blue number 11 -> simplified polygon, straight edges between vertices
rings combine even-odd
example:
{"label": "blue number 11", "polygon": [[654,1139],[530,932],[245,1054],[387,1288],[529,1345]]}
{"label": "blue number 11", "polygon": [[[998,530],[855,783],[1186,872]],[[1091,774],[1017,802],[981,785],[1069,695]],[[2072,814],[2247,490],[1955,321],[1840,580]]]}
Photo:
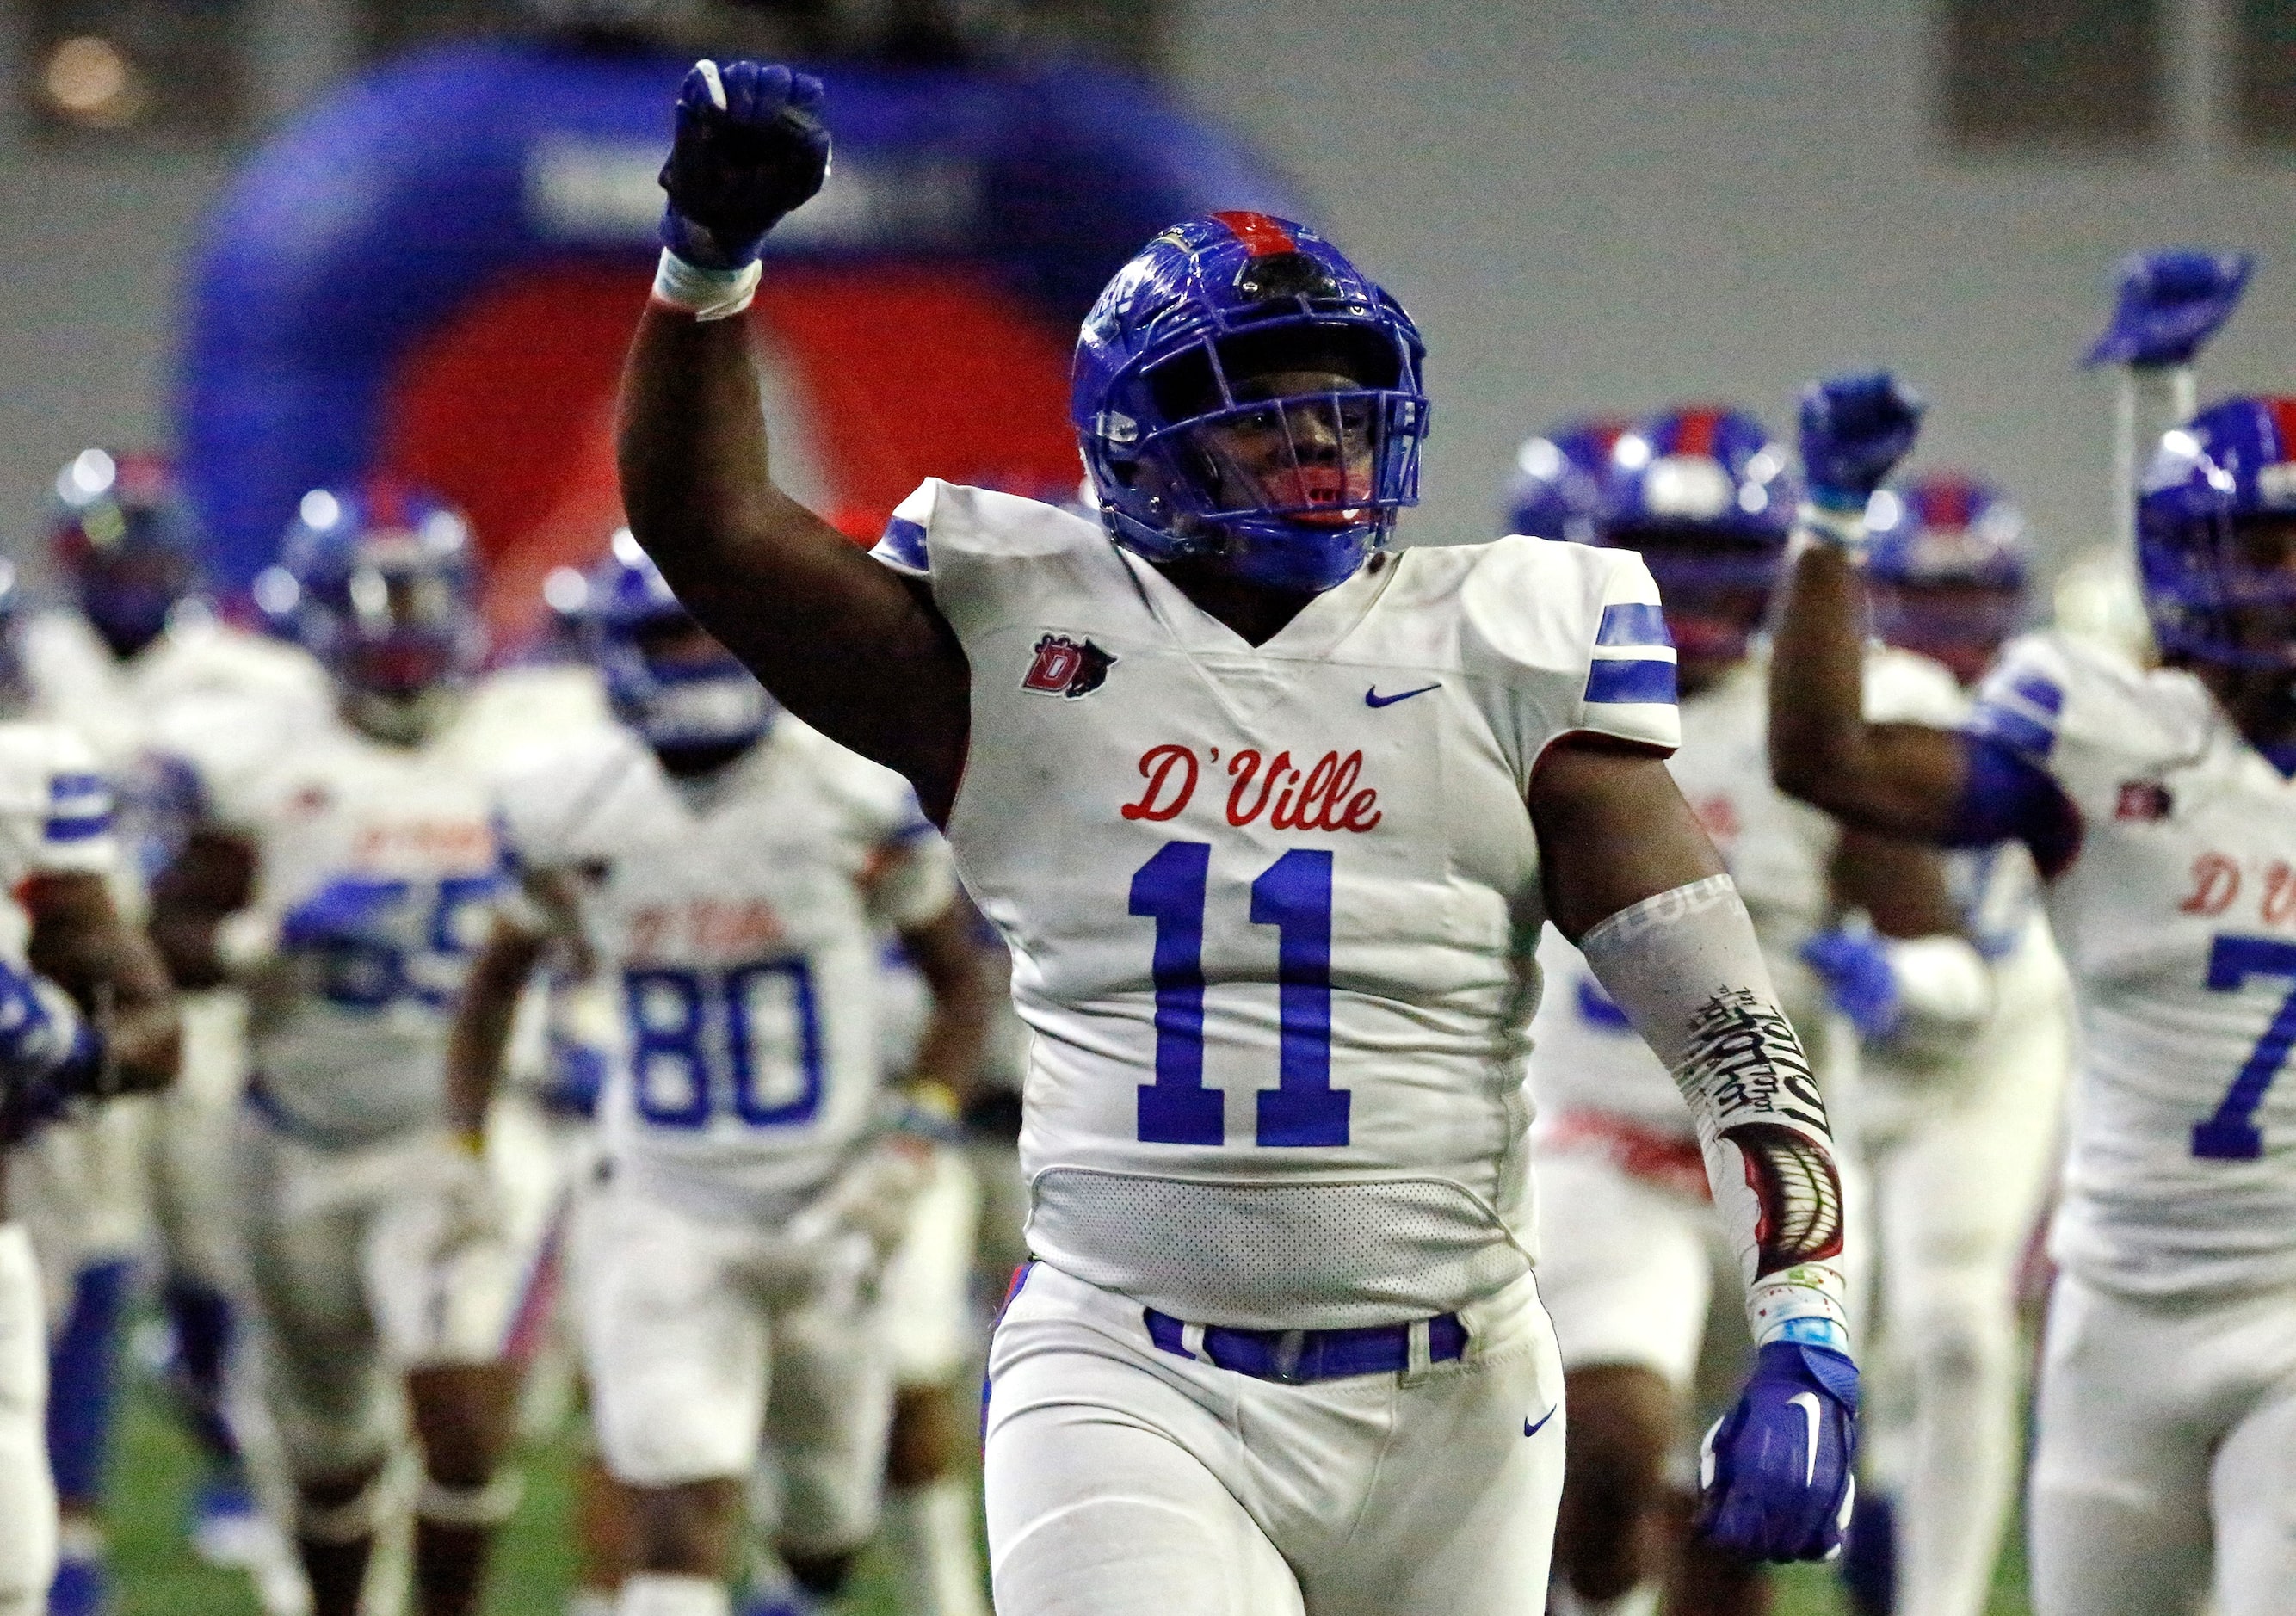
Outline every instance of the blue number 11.
{"label": "blue number 11", "polygon": [[[1251,885],[1250,921],[1276,928],[1279,1025],[1278,1087],[1257,1094],[1256,1143],[1263,1147],[1347,1145],[1351,1095],[1330,1087],[1332,855],[1328,850],[1292,849],[1275,860]],[[1144,1143],[1224,1144],[1223,1095],[1203,1087],[1203,979],[1201,954],[1210,848],[1206,842],[1167,842],[1134,874],[1128,912],[1156,923],[1151,976],[1155,988],[1155,1082],[1137,1088],[1137,1137]]]}

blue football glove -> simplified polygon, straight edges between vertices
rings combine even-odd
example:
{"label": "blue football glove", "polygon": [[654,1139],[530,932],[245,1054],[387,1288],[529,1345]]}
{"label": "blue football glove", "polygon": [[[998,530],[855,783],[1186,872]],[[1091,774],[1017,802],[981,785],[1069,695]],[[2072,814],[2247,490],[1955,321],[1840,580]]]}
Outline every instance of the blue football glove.
{"label": "blue football glove", "polygon": [[1914,444],[1925,406],[1923,400],[1885,372],[1834,377],[1810,386],[1802,395],[1800,408],[1800,447],[1811,501],[1827,510],[1862,512],[1870,496]]}
{"label": "blue football glove", "polygon": [[2159,367],[2187,364],[2237,308],[2256,260],[2250,253],[2215,254],[2194,249],[2170,248],[2133,254],[2118,267],[2117,303],[2109,326],[2086,356],[2084,365],[2120,365]]}
{"label": "blue football glove", "polygon": [[1709,1540],[1755,1561],[1828,1560],[1838,1554],[1853,1505],[1858,1374],[1853,1360],[1842,1353],[1806,1343],[1774,1341],[1759,1349],[1755,1367],[1736,1407],[1708,1431],[1702,1448],[1700,1532]]}
{"label": "blue football glove", "polygon": [[290,911],[280,922],[279,946],[287,950],[391,943],[389,923],[394,910],[408,897],[407,882],[347,877],[333,881]]}
{"label": "blue football glove", "polygon": [[758,258],[761,241],[776,222],[819,192],[830,167],[830,135],[818,116],[824,96],[821,80],[786,67],[739,60],[721,65],[704,60],[689,71],[677,96],[674,146],[659,180],[669,197],[660,232],[662,245],[688,264],[711,270],[740,270]]}
{"label": "blue football glove", "polygon": [[1884,942],[1873,932],[1836,928],[1813,935],[1800,948],[1800,956],[1821,980],[1833,1005],[1851,1021],[1861,1037],[1870,1041],[1888,1038],[1903,1020],[1903,1006],[1898,983]]}
{"label": "blue football glove", "polygon": [[21,1138],[40,1123],[63,1115],[75,1100],[102,1096],[111,1074],[102,1039],[58,988],[44,983],[28,970],[0,960],[0,1143]]}

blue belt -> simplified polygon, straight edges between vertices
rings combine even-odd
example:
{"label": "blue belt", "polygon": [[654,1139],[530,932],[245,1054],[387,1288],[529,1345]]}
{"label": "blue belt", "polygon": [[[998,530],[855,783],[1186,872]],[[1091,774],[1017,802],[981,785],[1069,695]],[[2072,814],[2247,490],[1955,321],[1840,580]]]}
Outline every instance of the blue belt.
{"label": "blue belt", "polygon": [[[1410,1367],[1411,1333],[1422,1325],[1409,1323],[1342,1329],[1283,1331],[1202,1326],[1201,1349],[1192,1352],[1185,1341],[1191,1325],[1150,1307],[1144,1309],[1144,1321],[1152,1342],[1158,1349],[1251,1377],[1295,1383],[1404,1371]],[[1425,1319],[1429,1362],[1455,1361],[1464,1357],[1468,1331],[1455,1313]]]}

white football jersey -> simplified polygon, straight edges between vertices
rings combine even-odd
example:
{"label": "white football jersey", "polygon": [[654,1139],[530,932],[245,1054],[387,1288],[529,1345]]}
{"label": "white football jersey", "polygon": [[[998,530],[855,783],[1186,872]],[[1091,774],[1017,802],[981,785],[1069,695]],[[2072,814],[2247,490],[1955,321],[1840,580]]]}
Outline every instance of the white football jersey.
{"label": "white football jersey", "polygon": [[457,723],[419,748],[388,745],[333,718],[263,761],[236,759],[234,770],[211,772],[202,782],[212,818],[250,837],[258,856],[252,908],[276,920],[339,882],[379,887],[379,920],[372,943],[309,951],[292,962],[297,992],[258,991],[250,1029],[250,1060],[264,1097],[298,1131],[337,1144],[363,1142],[435,1120],[441,1111],[445,1038],[472,950],[482,938],[502,877],[489,783],[499,760]]}
{"label": "white football jersey", "polygon": [[0,956],[20,967],[27,962],[31,921],[17,894],[28,879],[43,874],[85,873],[110,875],[117,865],[117,847],[112,834],[111,792],[87,744],[74,732],[61,725],[30,720],[0,721]]}
{"label": "white football jersey", "polygon": [[1192,1320],[1270,1328],[1346,1326],[1440,1313],[1518,1277],[1530,1260],[1511,1229],[1528,1226],[1522,1054],[1538,983],[1522,939],[1545,923],[1538,849],[1524,800],[1534,766],[1558,736],[1590,730],[1670,750],[1677,739],[1672,660],[1648,573],[1635,555],[1526,538],[1388,553],[1320,596],[1262,646],[1249,645],[1090,521],[1047,504],[931,480],[902,504],[877,555],[930,584],[972,664],[971,753],[947,829],[968,890],[1012,948],[1014,1003],[1034,1032],[1021,1146],[1033,1250],[1069,1273]]}
{"label": "white football jersey", "polygon": [[2296,1284],[2296,1083],[2283,1072],[2296,1029],[2296,787],[2247,742],[2200,682],[2184,670],[2143,670],[2108,650],[2051,632],[2015,642],[1982,688],[1972,727],[2013,747],[2054,778],[2079,816],[2080,843],[2070,866],[2048,881],[2044,898],[2054,934],[2073,978],[2079,1039],[2064,1192],[2052,1241],[2057,1260],[2105,1288],[2146,1294]]}
{"label": "white football jersey", "polygon": [[570,877],[594,971],[614,985],[625,1022],[600,1112],[608,1153],[617,1169],[700,1209],[773,1219],[784,1215],[836,1173],[872,1125],[879,1088],[876,1005],[880,927],[920,925],[945,910],[955,891],[945,848],[920,815],[907,783],[783,715],[759,745],[703,782],[678,783],[632,731],[603,726],[521,758],[500,787],[501,826],[515,868]]}

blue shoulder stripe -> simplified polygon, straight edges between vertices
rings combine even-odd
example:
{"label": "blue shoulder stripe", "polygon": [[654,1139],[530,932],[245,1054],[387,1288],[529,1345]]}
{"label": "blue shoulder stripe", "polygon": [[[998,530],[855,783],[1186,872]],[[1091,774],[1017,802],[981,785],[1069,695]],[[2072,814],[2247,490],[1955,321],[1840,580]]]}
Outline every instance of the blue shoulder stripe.
{"label": "blue shoulder stripe", "polygon": [[1667,628],[1661,607],[1654,603],[1620,603],[1603,607],[1595,644],[1603,646],[1672,646],[1672,641]]}
{"label": "blue shoulder stripe", "polygon": [[111,829],[111,816],[108,812],[91,816],[68,817],[51,817],[45,822],[45,833],[47,841],[59,843],[86,841],[107,834]]}
{"label": "blue shoulder stripe", "polygon": [[897,515],[890,520],[879,542],[871,553],[882,559],[920,572],[930,572],[930,560],[925,529],[922,524]]}
{"label": "blue shoulder stripe", "polygon": [[1584,695],[1587,703],[1674,703],[1677,700],[1677,670],[1674,661],[1662,660],[1602,660],[1592,662]]}
{"label": "blue shoulder stripe", "polygon": [[2063,706],[2062,688],[2042,676],[2029,673],[2007,680],[2005,687],[1995,686],[1985,690],[1964,727],[1968,734],[1996,741],[2038,764],[2048,758],[2054,748]]}

